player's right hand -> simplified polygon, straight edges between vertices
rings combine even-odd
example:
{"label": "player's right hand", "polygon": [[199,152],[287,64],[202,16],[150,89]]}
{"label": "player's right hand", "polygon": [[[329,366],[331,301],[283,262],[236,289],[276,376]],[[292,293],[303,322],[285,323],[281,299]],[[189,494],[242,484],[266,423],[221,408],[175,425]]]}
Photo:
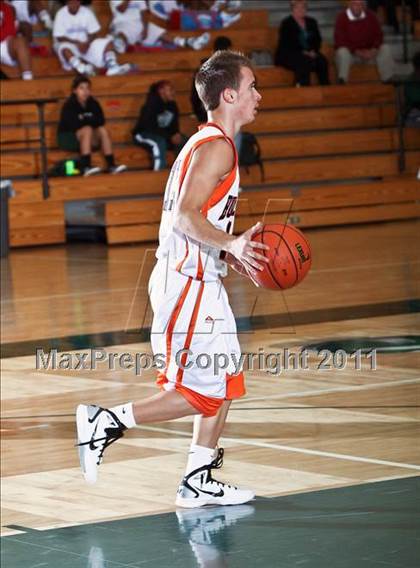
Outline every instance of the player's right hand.
{"label": "player's right hand", "polygon": [[268,246],[262,243],[252,241],[252,235],[262,228],[263,224],[260,222],[255,225],[231,241],[227,249],[236,259],[240,261],[246,270],[251,275],[256,275],[258,271],[264,270],[264,263],[268,263],[269,259],[259,253],[256,249],[263,250],[269,250]]}

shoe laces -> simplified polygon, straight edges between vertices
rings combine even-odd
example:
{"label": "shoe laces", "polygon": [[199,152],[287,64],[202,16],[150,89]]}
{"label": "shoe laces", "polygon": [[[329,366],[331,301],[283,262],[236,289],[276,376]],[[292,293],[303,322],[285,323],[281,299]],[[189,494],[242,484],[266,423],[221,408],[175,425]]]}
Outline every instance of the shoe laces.
{"label": "shoe laces", "polygon": [[101,465],[100,464],[103,458],[104,451],[113,443],[119,439],[124,436],[124,432],[127,428],[118,418],[113,412],[107,409],[103,409],[101,408],[98,415],[102,412],[106,412],[115,423],[115,427],[114,425],[104,428],[105,437],[98,438],[92,439],[88,441],[77,444],[78,446],[89,445],[92,443],[103,442],[100,451],[98,455],[97,465]]}
{"label": "shoe laces", "polygon": [[217,480],[212,477],[212,469],[219,469],[223,466],[224,450],[223,448],[218,448],[217,454],[215,458],[205,469],[207,469],[207,475],[206,482],[214,483],[219,486],[223,486],[225,487],[237,489],[236,487],[226,483]]}

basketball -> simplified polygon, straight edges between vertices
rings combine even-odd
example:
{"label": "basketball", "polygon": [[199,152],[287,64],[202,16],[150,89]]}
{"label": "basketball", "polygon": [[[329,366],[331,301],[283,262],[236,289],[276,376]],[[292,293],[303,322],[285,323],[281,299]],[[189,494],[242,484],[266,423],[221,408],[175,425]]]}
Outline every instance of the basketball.
{"label": "basketball", "polygon": [[275,290],[292,288],[302,281],[310,270],[312,260],[311,249],[309,243],[301,231],[294,226],[282,224],[265,224],[264,227],[252,236],[252,240],[268,245],[271,249],[267,251],[263,250],[259,252],[270,259],[262,271],[258,271],[257,275],[253,277],[260,286],[264,288]]}

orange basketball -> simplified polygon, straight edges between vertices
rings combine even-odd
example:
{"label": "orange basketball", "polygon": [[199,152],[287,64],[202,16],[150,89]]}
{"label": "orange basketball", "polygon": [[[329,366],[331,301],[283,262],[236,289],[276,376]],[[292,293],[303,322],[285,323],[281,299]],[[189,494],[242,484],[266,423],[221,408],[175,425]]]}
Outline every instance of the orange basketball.
{"label": "orange basketball", "polygon": [[265,264],[264,270],[258,272],[254,278],[261,287],[274,290],[291,288],[301,282],[308,272],[311,266],[312,258],[310,245],[300,230],[293,226],[281,224],[266,224],[256,233],[252,235],[252,240],[263,243],[269,246],[271,250],[265,251],[258,251],[270,259],[269,263]]}

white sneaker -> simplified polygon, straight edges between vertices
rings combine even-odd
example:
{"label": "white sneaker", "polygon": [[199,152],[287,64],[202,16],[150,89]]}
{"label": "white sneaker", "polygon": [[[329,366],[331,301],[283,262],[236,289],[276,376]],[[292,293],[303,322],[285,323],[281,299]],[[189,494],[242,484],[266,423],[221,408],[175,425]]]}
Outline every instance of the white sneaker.
{"label": "white sneaker", "polygon": [[113,166],[109,168],[108,167],[107,173],[109,173],[113,175],[121,173],[127,170],[129,168],[124,164],[120,164],[118,165]]}
{"label": "white sneaker", "polygon": [[116,35],[113,39],[113,46],[115,49],[117,53],[124,54],[126,51],[127,45],[125,41],[120,37]]}
{"label": "white sneaker", "polygon": [[126,63],[127,64],[118,65],[114,65],[108,68],[106,72],[106,76],[109,76],[124,75],[130,72],[132,68],[130,64]]}
{"label": "white sneaker", "polygon": [[220,16],[222,21],[223,28],[227,28],[228,27],[239,20],[241,18],[241,14],[239,13],[233,14],[226,12],[220,12]]}
{"label": "white sneaker", "polygon": [[211,469],[219,469],[223,464],[223,456],[224,452],[223,448],[219,448],[218,455],[215,460],[208,465],[204,466],[193,471],[183,478],[179,487],[175,503],[178,507],[192,508],[201,507],[207,505],[237,505],[245,503],[256,497],[252,491],[238,488],[229,484],[218,481],[212,478]]}
{"label": "white sneaker", "polygon": [[85,479],[89,483],[95,483],[97,479],[97,468],[102,461],[104,451],[110,444],[122,437],[126,428],[120,421],[114,413],[109,410],[93,405],[85,405],[81,404],[77,408],[76,416],[78,443],[80,463]]}
{"label": "white sneaker", "polygon": [[199,50],[202,49],[209,43],[210,39],[210,33],[206,32],[197,37],[191,37],[187,39],[186,44],[190,47],[195,50]]}
{"label": "white sneaker", "polygon": [[95,76],[96,74],[94,66],[92,64],[80,62],[80,63],[76,64],[74,68],[79,74],[90,76]]}
{"label": "white sneaker", "polygon": [[83,170],[83,176],[86,177],[100,173],[102,171],[101,168],[97,167],[98,166],[94,166],[92,167],[88,167]]}

